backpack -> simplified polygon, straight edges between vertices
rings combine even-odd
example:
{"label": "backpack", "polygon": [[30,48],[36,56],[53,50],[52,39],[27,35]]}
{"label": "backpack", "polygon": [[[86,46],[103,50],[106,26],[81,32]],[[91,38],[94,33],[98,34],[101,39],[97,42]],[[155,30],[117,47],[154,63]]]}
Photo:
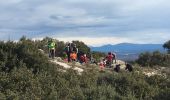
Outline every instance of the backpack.
{"label": "backpack", "polygon": [[72,51],[76,52],[77,54],[78,50],[75,46],[72,48]]}
{"label": "backpack", "polygon": [[116,54],[114,53],[112,53],[113,59],[117,58],[116,57]]}
{"label": "backpack", "polygon": [[105,58],[107,58],[107,61],[112,61],[113,57],[112,55],[109,55]]}
{"label": "backpack", "polygon": [[71,47],[69,46],[68,45],[65,49],[66,54],[67,53],[71,53],[72,51]]}

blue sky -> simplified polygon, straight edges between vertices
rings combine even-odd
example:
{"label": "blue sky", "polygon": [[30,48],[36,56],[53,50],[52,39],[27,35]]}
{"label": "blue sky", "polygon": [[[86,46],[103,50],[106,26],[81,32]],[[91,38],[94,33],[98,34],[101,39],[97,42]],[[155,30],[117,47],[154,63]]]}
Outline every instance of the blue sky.
{"label": "blue sky", "polygon": [[30,38],[39,39],[47,36],[59,39],[64,41],[79,40],[84,42],[89,45],[96,46],[107,44],[115,44],[124,42],[141,43],[163,43],[170,39],[170,0],[109,0],[0,0],[0,40],[5,40],[9,39],[15,40],[19,39],[23,34]]}

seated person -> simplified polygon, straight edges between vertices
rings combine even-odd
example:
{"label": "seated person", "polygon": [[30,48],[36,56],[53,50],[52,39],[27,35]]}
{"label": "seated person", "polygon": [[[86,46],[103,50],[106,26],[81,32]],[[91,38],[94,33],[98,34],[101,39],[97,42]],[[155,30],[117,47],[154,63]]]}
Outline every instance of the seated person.
{"label": "seated person", "polygon": [[127,63],[126,62],[126,66],[125,70],[129,70],[127,71],[132,72],[133,70],[133,68],[131,64]]}
{"label": "seated person", "polygon": [[71,60],[73,61],[77,61],[77,53],[76,52],[72,52],[70,55]]}
{"label": "seated person", "polygon": [[86,54],[82,55],[80,57],[80,63],[82,64],[83,63],[87,63],[87,59]]}
{"label": "seated person", "polygon": [[115,68],[114,69],[115,72],[119,72],[120,70],[120,64],[117,64]]}

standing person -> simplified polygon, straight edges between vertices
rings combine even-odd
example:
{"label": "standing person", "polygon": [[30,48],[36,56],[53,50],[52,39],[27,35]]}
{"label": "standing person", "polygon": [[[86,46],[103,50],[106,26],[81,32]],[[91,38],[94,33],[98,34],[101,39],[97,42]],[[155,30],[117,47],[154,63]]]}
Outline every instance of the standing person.
{"label": "standing person", "polygon": [[72,45],[72,54],[73,52],[76,57],[75,61],[79,60],[77,58],[78,52],[78,48],[77,48],[75,43],[72,43],[71,47]]}
{"label": "standing person", "polygon": [[112,64],[114,61],[115,59],[115,65],[116,63],[116,53],[112,53],[113,59],[112,60]]}
{"label": "standing person", "polygon": [[78,49],[76,45],[76,44],[73,43],[72,50],[74,52],[77,54],[78,53]]}
{"label": "standing person", "polygon": [[71,43],[68,43],[68,44],[65,49],[65,51],[67,55],[68,62],[72,61],[71,60],[70,57],[71,51],[72,53]]}
{"label": "standing person", "polygon": [[54,59],[55,55],[55,49],[56,45],[53,39],[51,39],[48,43],[49,55],[50,58]]}
{"label": "standing person", "polygon": [[77,54],[77,58],[80,63],[81,61],[81,56],[85,54],[81,51],[80,50]]}
{"label": "standing person", "polygon": [[[78,53],[78,47],[77,49],[76,44],[73,44],[72,50],[75,54],[77,57]],[[78,58],[76,58],[76,61],[78,61]]]}

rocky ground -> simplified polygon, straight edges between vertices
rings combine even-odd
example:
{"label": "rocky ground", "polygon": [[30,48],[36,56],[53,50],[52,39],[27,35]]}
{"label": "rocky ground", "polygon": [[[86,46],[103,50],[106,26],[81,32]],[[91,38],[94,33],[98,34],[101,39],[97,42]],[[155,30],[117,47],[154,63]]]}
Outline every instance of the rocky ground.
{"label": "rocky ground", "polygon": [[[89,69],[89,67],[87,67],[86,68],[87,64],[81,64],[78,62],[73,62],[69,63],[64,61],[59,57],[58,57],[54,59],[50,59],[49,61],[55,64],[63,67],[64,68],[60,69],[62,72],[66,72],[67,69],[72,69],[76,71],[80,74],[85,70],[83,69]],[[158,75],[162,75],[166,77],[166,74],[162,72],[164,71],[167,71],[165,67],[162,67],[160,68],[155,69],[151,68],[141,68],[138,70],[142,70],[142,73],[147,76],[149,77],[151,76]],[[112,68],[105,68],[106,71],[110,71],[108,70],[112,71],[112,69],[116,66],[114,65],[118,64],[122,65],[120,67],[121,70],[125,70],[125,62],[121,60],[117,60],[117,63],[114,63],[112,66],[114,67]],[[99,65],[91,64],[88,65],[89,66],[94,66],[99,72]],[[140,71],[134,70],[138,73]]]}

